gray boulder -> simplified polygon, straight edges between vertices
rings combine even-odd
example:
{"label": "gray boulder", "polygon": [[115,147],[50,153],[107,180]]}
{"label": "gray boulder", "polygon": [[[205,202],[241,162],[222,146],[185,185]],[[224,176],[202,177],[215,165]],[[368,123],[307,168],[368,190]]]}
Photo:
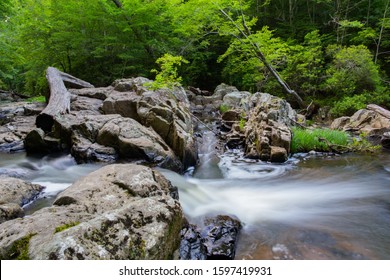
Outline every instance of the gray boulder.
{"label": "gray boulder", "polygon": [[169,181],[158,172],[146,167],[130,164],[117,164],[104,167],[79,180],[59,195],[52,207],[44,208],[27,217],[10,222],[6,222],[0,225],[0,259],[170,259],[180,243],[180,232],[183,220],[183,213],[179,202],[170,195],[176,191]]}
{"label": "gray boulder", "polygon": [[22,206],[26,205],[37,197],[41,192],[44,188],[42,186],[23,181],[24,180],[8,177],[0,176],[0,223],[13,219],[24,216],[24,212]]}
{"label": "gray boulder", "polygon": [[241,128],[236,124],[232,126],[232,129],[227,136],[227,142],[230,148],[235,145],[239,145],[243,142],[246,157],[254,159],[259,159],[264,161],[279,162],[283,162],[287,160],[290,149],[292,135],[290,128],[297,120],[297,114],[285,100],[266,93],[256,93],[241,100],[241,115],[247,114],[245,118],[241,117]]}

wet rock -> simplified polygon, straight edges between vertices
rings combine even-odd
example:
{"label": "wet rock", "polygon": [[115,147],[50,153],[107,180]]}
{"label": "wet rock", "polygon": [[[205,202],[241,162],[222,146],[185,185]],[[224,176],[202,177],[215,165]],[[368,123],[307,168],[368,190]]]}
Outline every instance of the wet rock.
{"label": "wet rock", "polygon": [[[179,246],[183,217],[182,209],[178,201],[170,196],[172,189],[170,182],[158,172],[146,167],[130,164],[114,164],[102,168],[79,180],[58,196],[53,206],[44,208],[25,218],[7,222],[0,225],[0,259],[19,259],[24,258],[37,259],[167,259],[172,257],[174,252]],[[24,244],[19,249],[18,244]]]}
{"label": "wet rock", "polygon": [[181,234],[181,241],[179,250],[180,260],[207,260],[207,250],[195,225],[189,225],[182,229]]}
{"label": "wet rock", "polygon": [[184,228],[181,233],[182,237],[180,248],[180,259],[228,259],[232,260],[235,256],[235,252],[239,233],[241,229],[241,224],[238,219],[224,215],[220,215],[210,218],[204,218],[203,225],[200,229],[192,225],[191,225]]}
{"label": "wet rock", "polygon": [[389,149],[390,149],[390,132],[387,132],[383,133],[383,134],[381,138],[381,144],[384,148]]}
{"label": "wet rock", "polygon": [[50,136],[50,134],[45,134],[45,132],[40,128],[34,128],[27,134],[24,140],[24,145],[26,150],[29,152],[33,151],[35,153],[50,153],[62,151],[61,143],[60,139],[53,137]]}
{"label": "wet rock", "polygon": [[36,184],[32,184],[19,179],[4,176],[0,176],[0,223],[13,219],[24,216],[24,212],[21,207],[27,204],[35,199],[42,191],[45,188]]}

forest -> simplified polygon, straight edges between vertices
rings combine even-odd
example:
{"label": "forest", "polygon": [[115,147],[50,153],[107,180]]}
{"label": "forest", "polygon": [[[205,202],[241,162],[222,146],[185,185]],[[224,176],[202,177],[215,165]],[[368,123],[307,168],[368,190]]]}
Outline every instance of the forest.
{"label": "forest", "polygon": [[[45,95],[48,89],[45,73],[46,67],[51,66],[98,86],[107,86],[117,78],[142,76],[155,79],[158,67],[179,76],[183,86],[192,86],[212,91],[219,83],[233,84],[241,90],[267,92],[287,99],[295,107],[299,107],[295,99],[286,92],[286,87],[297,93],[306,105],[312,103],[322,106],[331,106],[333,116],[349,115],[371,103],[390,109],[390,0],[170,0],[88,0],[84,1],[28,0],[1,0],[0,5],[0,90],[14,92],[34,97]],[[275,77],[273,70],[284,84],[285,89]]]}

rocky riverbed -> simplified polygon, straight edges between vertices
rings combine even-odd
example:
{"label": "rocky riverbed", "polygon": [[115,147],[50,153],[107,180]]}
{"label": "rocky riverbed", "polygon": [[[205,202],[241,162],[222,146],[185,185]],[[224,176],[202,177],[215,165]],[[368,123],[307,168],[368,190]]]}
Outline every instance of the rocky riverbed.
{"label": "rocky riverbed", "polygon": [[[193,173],[200,178],[248,179],[260,177],[264,179],[286,174],[291,166],[290,152],[291,134],[290,127],[300,120],[297,114],[286,101],[266,93],[251,94],[223,84],[217,87],[214,93],[204,92],[195,88],[151,91],[144,85],[150,81],[144,78],[116,80],[111,86],[102,88],[72,89],[71,113],[54,117],[54,126],[50,132],[35,127],[35,118],[43,108],[42,104],[23,102],[1,104],[0,151],[7,154],[27,150],[28,154],[38,156],[55,153],[70,153],[77,163],[100,163],[103,167],[76,181],[56,196],[53,203],[25,216],[25,206],[44,192],[44,186],[21,180],[28,177],[24,172],[0,168],[1,215],[0,220],[0,259],[164,259],[169,258],[192,259],[235,259],[240,233],[248,220],[245,215],[236,215],[235,210],[227,211],[222,207],[219,211],[203,212],[201,219],[192,220],[194,213],[187,206],[188,197],[184,198],[184,210],[177,190],[166,177],[166,171],[160,173],[155,167],[173,171],[177,174]],[[357,133],[366,132],[385,146],[388,130],[388,119],[374,111],[360,111],[349,119],[336,120],[332,126],[339,129],[352,130]],[[186,192],[191,190],[191,184],[186,180],[185,187],[179,189],[187,196]],[[40,170],[32,164],[24,163],[32,173]],[[284,245],[276,244],[275,251],[288,248]],[[214,123],[206,124],[201,120],[214,119]],[[209,143],[207,138],[210,133],[215,137]],[[224,160],[233,157],[233,162]],[[240,193],[236,200],[240,204]],[[290,253],[289,258],[298,257]],[[196,195],[191,199],[196,201]]]}

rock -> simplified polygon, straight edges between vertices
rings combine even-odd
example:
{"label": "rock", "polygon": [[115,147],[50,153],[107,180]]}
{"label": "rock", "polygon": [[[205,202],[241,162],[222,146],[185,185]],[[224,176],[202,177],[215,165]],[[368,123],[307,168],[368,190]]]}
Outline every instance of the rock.
{"label": "rock", "polygon": [[241,108],[245,107],[246,100],[248,100],[248,98],[252,95],[248,92],[241,92],[237,91],[235,92],[231,92],[224,95],[223,100],[223,104],[227,106],[229,108]]}
{"label": "rock", "polygon": [[170,196],[173,188],[169,181],[158,172],[146,167],[130,164],[115,164],[106,166],[94,172],[79,180],[58,196],[53,206],[44,208],[25,218],[7,222],[0,225],[0,259],[7,259],[106,259],[155,259],[159,260],[172,258],[174,252],[179,246],[180,236],[183,220],[183,213],[179,202]]}
{"label": "rock", "polygon": [[10,122],[0,127],[0,152],[16,152],[24,150],[24,145],[23,141],[27,134],[34,128],[35,124],[35,116],[17,116]]}
{"label": "rock", "polygon": [[173,90],[163,89],[155,91],[149,91],[145,83],[151,81],[147,79],[135,79],[117,80],[113,85],[115,90],[111,92],[110,96],[104,101],[102,109],[105,114],[119,114],[124,117],[135,119],[143,125],[151,128],[159,134],[168,146],[172,149],[183,165],[184,169],[195,165],[197,160],[195,141],[193,138],[193,128],[189,102],[185,90],[180,87],[175,87]]}
{"label": "rock", "polygon": [[41,102],[35,102],[31,103],[27,103],[27,104],[23,106],[24,110],[24,115],[27,116],[35,116],[37,115],[45,108],[46,104]]}
{"label": "rock", "polygon": [[102,101],[109,97],[113,89],[113,87],[106,87],[108,88],[103,87],[101,88],[90,88],[74,89],[70,89],[68,90],[71,94],[90,98],[102,100]]}
{"label": "rock", "polygon": [[71,153],[78,162],[87,162],[94,161],[113,162],[119,158],[135,160],[142,160],[162,167],[176,171],[180,171],[184,168],[173,151],[153,129],[143,126],[135,120],[130,118],[125,118],[119,115],[85,115],[69,114],[55,120],[55,126],[54,133],[56,137],[61,138],[62,142],[70,147]]}
{"label": "rock", "polygon": [[273,162],[277,162],[281,163],[285,162],[288,158],[288,155],[286,149],[284,148],[279,147],[271,146],[270,157],[270,161]]}
{"label": "rock", "polygon": [[343,116],[345,117],[341,117],[334,120],[331,125],[330,128],[334,130],[343,130],[343,129],[350,121],[350,117]]}
{"label": "rock", "polygon": [[217,86],[215,90],[213,95],[215,96],[219,96],[220,99],[223,99],[225,95],[226,95],[233,92],[239,92],[237,88],[233,86],[227,85],[223,83],[222,84]]}
{"label": "rock", "polygon": [[0,223],[13,219],[24,216],[24,212],[21,207],[27,204],[32,201],[40,194],[44,187],[36,184],[32,184],[24,181],[20,179],[13,178],[0,176]]}
{"label": "rock", "polygon": [[152,81],[146,78],[142,77],[136,77],[138,78],[123,79],[117,80],[112,83],[112,88],[113,86],[115,91],[124,92],[135,92],[138,94],[140,94],[146,91],[148,91],[148,87],[144,85],[147,83],[153,82]]}
{"label": "rock", "polygon": [[170,148],[156,132],[143,126],[133,119],[125,118],[119,118],[108,121],[99,131],[96,140],[98,144],[114,147],[118,152],[119,156],[123,158],[144,159],[152,163],[157,163],[159,166],[177,171],[182,169],[180,161],[178,161],[174,153]]}
{"label": "rock", "polygon": [[[274,96],[264,93],[256,93],[251,98],[249,104],[250,109],[248,120],[245,126],[245,155],[252,159],[260,159],[264,161],[278,162],[282,162],[286,161],[290,151],[291,139],[292,135],[289,126],[293,125],[296,121],[297,116],[296,113],[286,101]],[[257,105],[253,107],[256,103]]]}
{"label": "rock", "polygon": [[205,218],[201,227],[201,228],[191,225],[186,226],[181,232],[181,236],[182,238],[180,246],[180,259],[185,260],[202,260],[206,259],[211,260],[220,259],[233,260],[235,256],[235,252],[239,233],[241,229],[241,222],[236,218],[224,215],[219,215],[215,217]]}
{"label": "rock", "polygon": [[381,144],[384,148],[389,149],[390,149],[390,132],[385,132],[382,136],[381,140]]}
{"label": "rock", "polygon": [[199,232],[195,225],[189,225],[182,229],[181,234],[181,241],[179,251],[179,258],[182,260],[207,260],[207,250],[205,245],[204,245]]}
{"label": "rock", "polygon": [[382,144],[382,146],[386,147],[388,146],[386,138],[384,135],[386,132],[390,131],[390,119],[383,114],[388,111],[378,106],[374,105],[368,105],[367,107],[373,110],[363,109],[359,110],[354,114],[350,117],[343,117],[336,119],[332,122],[331,128],[340,130],[347,131],[357,134],[363,133],[367,135],[369,140],[376,144]]}
{"label": "rock", "polygon": [[103,102],[102,109],[105,114],[119,114],[124,117],[132,118],[140,122],[137,111],[137,104],[140,100],[140,96],[135,92],[130,91],[128,92],[112,91],[109,97]]}
{"label": "rock", "polygon": [[99,99],[81,96],[78,96],[76,99],[71,102],[71,111],[87,111],[88,114],[93,115],[100,114],[100,109],[103,105],[103,101]]}

